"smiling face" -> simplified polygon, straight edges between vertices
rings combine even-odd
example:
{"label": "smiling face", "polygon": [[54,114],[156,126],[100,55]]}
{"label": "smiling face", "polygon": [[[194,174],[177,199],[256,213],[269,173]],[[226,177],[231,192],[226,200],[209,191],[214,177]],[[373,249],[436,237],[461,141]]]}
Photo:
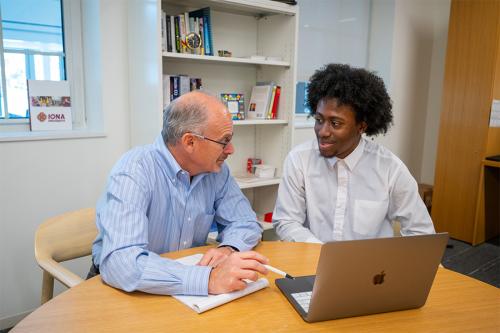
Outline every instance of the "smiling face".
{"label": "smiling face", "polygon": [[314,128],[318,142],[320,153],[324,158],[337,157],[342,159],[349,155],[357,146],[362,134],[366,129],[367,125],[364,121],[357,123],[355,116],[355,112],[351,106],[347,105],[339,105],[336,99],[322,99],[318,104],[315,115],[315,124]]}

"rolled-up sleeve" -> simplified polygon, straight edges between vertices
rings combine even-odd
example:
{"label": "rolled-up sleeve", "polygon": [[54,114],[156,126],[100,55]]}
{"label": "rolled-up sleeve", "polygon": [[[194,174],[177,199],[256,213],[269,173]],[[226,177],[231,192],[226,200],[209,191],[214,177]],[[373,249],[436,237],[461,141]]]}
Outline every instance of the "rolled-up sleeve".
{"label": "rolled-up sleeve", "polygon": [[223,245],[230,245],[242,251],[250,250],[257,245],[262,236],[262,227],[258,221],[255,213],[252,209],[248,200],[243,194],[235,180],[230,174],[228,167],[224,163],[221,173],[221,177],[218,177],[216,198],[215,203],[215,222],[222,226],[218,236],[218,241]]}

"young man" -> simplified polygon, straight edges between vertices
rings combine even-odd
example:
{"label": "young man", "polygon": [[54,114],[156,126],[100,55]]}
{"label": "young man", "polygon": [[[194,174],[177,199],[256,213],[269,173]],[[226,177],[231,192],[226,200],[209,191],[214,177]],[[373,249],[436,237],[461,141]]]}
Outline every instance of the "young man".
{"label": "young man", "polygon": [[[230,115],[222,103],[215,98],[200,92],[192,92],[182,96],[170,104],[164,113],[164,121],[162,133],[154,144],[133,149],[124,155],[111,171],[106,190],[97,207],[96,222],[99,232],[93,246],[93,271],[101,274],[102,279],[110,285],[128,291],[136,290],[157,294],[171,294],[202,295],[223,293],[243,289],[246,285],[243,279],[257,280],[258,273],[267,274],[267,270],[263,265],[268,259],[251,250],[260,240],[262,231],[255,214],[224,163],[225,159],[235,151],[232,143],[233,127]],[[219,235],[220,247],[206,251],[198,266],[186,266],[158,255],[162,253],[204,245],[213,220],[223,228]]]}
{"label": "young man", "polygon": [[302,144],[292,149],[285,161],[283,176],[273,216],[273,223],[279,237],[284,240],[302,242],[320,242],[393,236],[393,220],[401,222],[401,235],[435,233],[432,222],[424,204],[419,196],[416,182],[405,165],[389,150],[363,137],[363,132],[368,136],[386,133],[392,122],[391,102],[382,80],[366,70],[353,68],[347,65],[330,64],[312,75],[307,98],[315,120],[314,128],[317,139]]}

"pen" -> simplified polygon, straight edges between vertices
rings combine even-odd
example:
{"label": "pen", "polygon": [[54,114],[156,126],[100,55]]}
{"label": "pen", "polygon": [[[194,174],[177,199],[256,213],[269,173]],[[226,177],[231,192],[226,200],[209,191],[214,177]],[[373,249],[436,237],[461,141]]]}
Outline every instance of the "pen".
{"label": "pen", "polygon": [[268,265],[264,265],[267,269],[280,275],[290,279],[295,279],[295,278],[287,273],[284,272],[272,266]]}

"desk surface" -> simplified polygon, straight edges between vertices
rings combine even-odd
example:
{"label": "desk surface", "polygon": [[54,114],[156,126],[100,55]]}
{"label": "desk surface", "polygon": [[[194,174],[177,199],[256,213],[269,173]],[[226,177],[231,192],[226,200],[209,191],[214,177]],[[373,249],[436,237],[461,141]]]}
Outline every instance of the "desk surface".
{"label": "desk surface", "polygon": [[[494,287],[440,267],[426,305],[419,309],[335,320],[310,324],[304,322],[273,283],[278,275],[269,272],[270,287],[201,314],[195,312],[171,297],[151,295],[140,293],[126,293],[103,284],[98,276],[63,293],[42,306],[21,321],[11,332],[147,332],[276,332],[310,331],[377,332],[399,331],[424,332],[436,331],[445,332],[491,332],[500,330],[500,290]],[[319,244],[275,242],[262,242],[256,250],[269,257],[273,265],[294,275],[314,274],[320,250]],[[164,255],[173,258],[206,251],[207,247],[186,250]]]}

